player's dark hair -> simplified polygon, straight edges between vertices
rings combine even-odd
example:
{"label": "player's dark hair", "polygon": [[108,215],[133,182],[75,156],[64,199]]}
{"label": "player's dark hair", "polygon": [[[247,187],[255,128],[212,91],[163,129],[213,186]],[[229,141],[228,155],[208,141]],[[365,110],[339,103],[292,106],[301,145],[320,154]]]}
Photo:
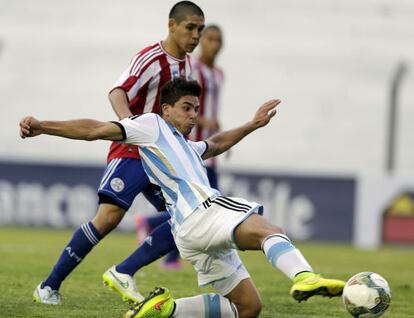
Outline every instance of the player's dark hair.
{"label": "player's dark hair", "polygon": [[184,96],[193,96],[200,97],[201,93],[201,88],[197,81],[193,80],[187,80],[183,78],[175,78],[164,85],[161,90],[160,95],[160,112],[162,116],[162,105],[165,104],[173,105]]}
{"label": "player's dark hair", "polygon": [[203,32],[209,30],[209,29],[213,29],[221,33],[222,33],[222,31],[220,27],[218,25],[214,24],[208,24],[203,30]]}
{"label": "player's dark hair", "polygon": [[200,16],[204,18],[204,14],[201,8],[194,3],[190,1],[180,1],[174,5],[170,11],[169,15],[169,19],[174,19],[176,22],[178,24],[185,19],[186,16],[191,15],[195,15]]}

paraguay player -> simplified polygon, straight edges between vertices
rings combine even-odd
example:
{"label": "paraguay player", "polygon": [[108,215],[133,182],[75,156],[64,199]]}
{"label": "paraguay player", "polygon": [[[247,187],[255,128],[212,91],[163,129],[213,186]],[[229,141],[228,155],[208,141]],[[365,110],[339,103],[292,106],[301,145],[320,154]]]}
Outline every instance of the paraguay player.
{"label": "paraguay player", "polygon": [[[98,192],[99,198],[99,207],[96,215],[91,221],[81,225],[74,233],[72,238],[63,251],[48,277],[36,287],[33,296],[34,301],[47,304],[59,304],[61,300],[59,289],[63,281],[101,240],[117,226],[137,195],[142,192],[159,209],[163,209],[163,205],[154,194],[148,178],[143,169],[137,146],[114,142],[111,146],[108,157],[108,163],[103,175]],[[170,11],[168,26],[169,31],[167,37],[164,41],[156,43],[140,51],[132,60],[129,66],[123,73],[109,95],[112,106],[119,119],[134,115],[151,112],[159,112],[159,96],[161,87],[175,77],[190,77],[191,71],[191,64],[189,55],[198,45],[202,29],[204,28],[204,14],[198,6],[189,1],[182,1],[175,4]],[[103,276],[105,284],[120,292],[124,300],[138,301],[143,298],[136,289],[133,275],[137,269],[152,262],[173,249],[175,245],[170,229],[170,225],[167,223],[152,234],[152,244],[143,244],[129,259],[118,266],[110,268]],[[134,263],[133,270],[130,265],[130,261]]]}

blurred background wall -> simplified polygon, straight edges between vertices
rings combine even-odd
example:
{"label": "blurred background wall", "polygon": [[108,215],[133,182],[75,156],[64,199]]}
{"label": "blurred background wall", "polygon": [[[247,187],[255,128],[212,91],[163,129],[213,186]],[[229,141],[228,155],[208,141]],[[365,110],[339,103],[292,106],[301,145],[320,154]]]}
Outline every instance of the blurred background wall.
{"label": "blurred background wall", "polygon": [[[271,125],[257,132],[235,147],[230,158],[220,158],[222,170],[266,175],[311,176],[357,182],[366,176],[386,179],[388,122],[392,83],[399,69],[404,68],[398,87],[395,163],[392,175],[413,175],[414,167],[414,17],[414,2],[407,0],[292,0],[286,1],[206,0],[195,2],[203,8],[207,23],[217,23],[224,29],[225,45],[218,62],[226,72],[221,119],[224,128],[232,127],[249,119],[259,104],[270,98],[282,98],[277,118]],[[71,141],[46,136],[24,141],[18,138],[18,121],[22,116],[31,114],[40,118],[61,119],[85,117],[107,120],[115,119],[106,94],[134,54],[144,46],[164,38],[167,33],[167,18],[169,10],[176,1],[164,0],[127,1],[0,0],[0,160],[10,163],[42,163],[100,167],[104,165],[108,143]],[[358,211],[361,198],[355,191],[349,204]],[[402,189],[411,191],[411,186],[402,185]],[[7,203],[0,202],[4,212]],[[11,171],[8,165],[3,171]]]}

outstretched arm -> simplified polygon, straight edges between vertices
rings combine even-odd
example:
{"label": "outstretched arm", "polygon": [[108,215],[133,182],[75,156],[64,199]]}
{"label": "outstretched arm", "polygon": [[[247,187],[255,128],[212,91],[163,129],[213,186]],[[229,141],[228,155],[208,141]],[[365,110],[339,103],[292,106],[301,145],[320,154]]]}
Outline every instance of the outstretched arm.
{"label": "outstretched arm", "polygon": [[33,117],[29,116],[23,118],[20,122],[20,134],[21,138],[34,137],[42,134],[59,136],[64,138],[86,140],[90,141],[99,139],[120,141],[124,139],[123,131],[117,124],[109,122],[102,122],[90,119],[80,119],[64,121],[40,121]]}
{"label": "outstretched arm", "polygon": [[224,152],[230,148],[237,143],[246,136],[257,129],[267,125],[270,121],[276,114],[276,106],[282,101],[278,100],[270,100],[262,105],[257,111],[253,119],[250,121],[239,127],[216,134],[206,140],[208,144],[208,150],[203,154],[203,159],[207,159],[218,155]]}

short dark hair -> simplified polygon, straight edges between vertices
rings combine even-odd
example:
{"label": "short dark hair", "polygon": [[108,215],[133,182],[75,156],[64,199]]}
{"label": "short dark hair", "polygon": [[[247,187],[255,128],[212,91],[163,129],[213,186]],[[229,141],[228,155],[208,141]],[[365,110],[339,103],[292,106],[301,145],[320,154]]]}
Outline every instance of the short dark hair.
{"label": "short dark hair", "polygon": [[165,104],[173,105],[184,96],[193,96],[200,97],[201,93],[201,88],[197,81],[193,80],[187,80],[184,78],[179,77],[172,80],[166,83],[162,88],[160,94],[160,113],[162,116],[162,105]]}
{"label": "short dark hair", "polygon": [[195,15],[200,16],[204,18],[204,14],[201,8],[194,3],[190,1],[180,1],[174,5],[170,11],[169,15],[169,19],[174,19],[176,22],[178,24],[185,19],[186,16],[191,15]]}
{"label": "short dark hair", "polygon": [[218,25],[214,24],[208,24],[203,30],[203,32],[210,29],[213,29],[221,33],[222,33],[222,31],[220,27]]}

